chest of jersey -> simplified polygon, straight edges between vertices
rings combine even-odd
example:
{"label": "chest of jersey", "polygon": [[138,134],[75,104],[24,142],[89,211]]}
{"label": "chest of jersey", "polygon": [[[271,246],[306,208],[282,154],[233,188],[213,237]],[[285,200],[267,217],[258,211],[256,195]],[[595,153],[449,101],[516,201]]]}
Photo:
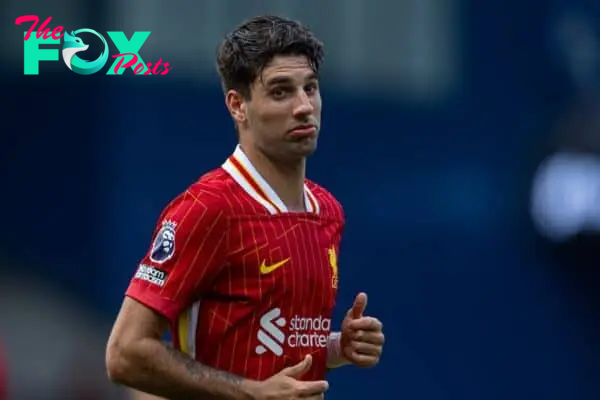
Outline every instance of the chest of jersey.
{"label": "chest of jersey", "polygon": [[331,316],[337,292],[337,261],[342,225],[337,221],[306,213],[243,217],[230,220],[227,242],[227,264],[213,286],[211,295],[203,298],[199,316],[199,325],[208,327],[197,332],[198,343],[218,343],[214,346],[204,346],[199,358],[202,362],[254,379],[265,379],[286,367],[300,362],[306,354],[313,354],[313,368],[303,379],[323,379],[326,369],[327,339],[331,330]]}
{"label": "chest of jersey", "polygon": [[265,303],[277,303],[290,306],[298,310],[312,313],[330,311],[333,307],[337,290],[337,253],[339,248],[340,234],[339,223],[311,214],[283,214],[285,215],[242,217],[231,221],[228,240],[228,287],[223,289],[228,295],[242,299],[256,306]]}

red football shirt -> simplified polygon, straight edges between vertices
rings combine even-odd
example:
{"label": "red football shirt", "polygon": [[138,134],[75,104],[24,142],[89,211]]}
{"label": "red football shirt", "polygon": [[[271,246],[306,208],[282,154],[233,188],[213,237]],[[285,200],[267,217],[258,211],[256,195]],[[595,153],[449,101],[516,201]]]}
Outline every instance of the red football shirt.
{"label": "red football shirt", "polygon": [[304,188],[306,211],[299,213],[288,212],[283,203],[238,147],[221,167],[205,175],[167,206],[159,218],[152,245],[140,264],[126,294],[162,314],[171,321],[175,346],[204,364],[248,378],[264,380],[286,367],[298,363],[308,354],[313,355],[313,367],[302,379],[323,379],[326,373],[327,341],[331,328],[331,316],[336,297],[338,276],[337,259],[344,219],[342,207],[333,196],[321,187],[307,180]]}

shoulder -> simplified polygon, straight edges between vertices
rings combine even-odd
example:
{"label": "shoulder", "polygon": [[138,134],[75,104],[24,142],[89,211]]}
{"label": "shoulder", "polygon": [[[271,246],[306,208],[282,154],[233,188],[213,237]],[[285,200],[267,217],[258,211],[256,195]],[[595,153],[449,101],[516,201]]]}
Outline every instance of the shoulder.
{"label": "shoulder", "polygon": [[230,212],[230,202],[227,201],[227,195],[230,191],[230,181],[226,172],[221,169],[215,169],[205,174],[172,199],[163,211],[162,219],[167,219],[171,218],[178,219],[187,218],[191,216],[195,219],[202,218],[214,219],[218,216],[227,216]]}
{"label": "shoulder", "polygon": [[322,186],[312,181],[307,179],[305,183],[310,191],[315,197],[318,203],[320,209],[320,213],[324,216],[335,218],[344,221],[345,217],[343,206],[339,200],[329,191]]}

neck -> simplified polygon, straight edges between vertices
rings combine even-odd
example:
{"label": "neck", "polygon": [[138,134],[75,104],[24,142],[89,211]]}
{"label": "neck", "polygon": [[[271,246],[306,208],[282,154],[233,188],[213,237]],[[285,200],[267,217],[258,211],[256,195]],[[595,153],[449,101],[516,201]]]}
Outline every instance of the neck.
{"label": "neck", "polygon": [[262,176],[277,194],[289,210],[295,212],[304,211],[306,206],[304,200],[304,183],[305,179],[306,163],[304,158],[290,163],[284,163],[268,156],[263,152],[253,146],[244,146],[242,143],[240,146],[250,161]]}

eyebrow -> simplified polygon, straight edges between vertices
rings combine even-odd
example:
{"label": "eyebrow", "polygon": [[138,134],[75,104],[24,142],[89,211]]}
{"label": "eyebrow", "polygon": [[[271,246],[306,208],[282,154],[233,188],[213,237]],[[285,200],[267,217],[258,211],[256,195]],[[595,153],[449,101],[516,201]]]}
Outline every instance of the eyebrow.
{"label": "eyebrow", "polygon": [[[266,82],[265,86],[270,87],[280,84],[287,84],[291,82],[293,80],[289,77],[285,76],[281,76],[279,77],[275,77],[271,79],[270,79]],[[313,80],[318,79],[318,75],[314,72],[310,74],[304,79],[309,80]]]}

